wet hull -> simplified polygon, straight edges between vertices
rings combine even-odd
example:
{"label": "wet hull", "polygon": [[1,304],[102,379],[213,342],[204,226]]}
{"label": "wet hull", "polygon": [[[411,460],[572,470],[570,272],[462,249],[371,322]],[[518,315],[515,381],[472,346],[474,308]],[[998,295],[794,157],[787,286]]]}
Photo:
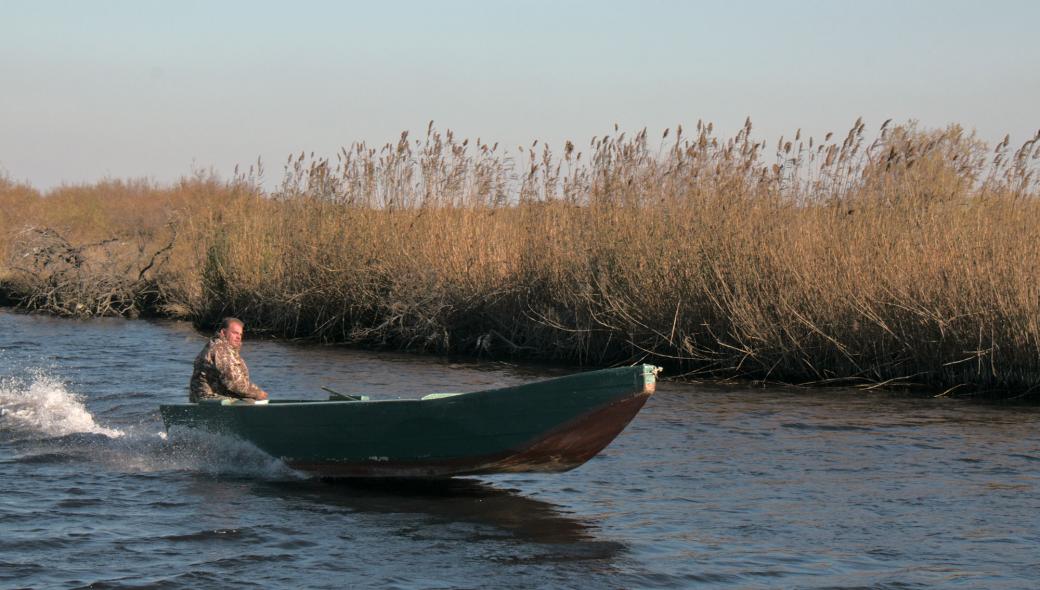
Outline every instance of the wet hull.
{"label": "wet hull", "polygon": [[655,368],[649,365],[589,372],[531,384],[428,400],[277,402],[264,406],[222,406],[218,404],[185,404],[160,407],[167,428],[185,427],[202,428],[241,437],[295,468],[330,477],[434,477],[528,471],[558,472],[576,468],[597,454],[621,432],[655,391]]}

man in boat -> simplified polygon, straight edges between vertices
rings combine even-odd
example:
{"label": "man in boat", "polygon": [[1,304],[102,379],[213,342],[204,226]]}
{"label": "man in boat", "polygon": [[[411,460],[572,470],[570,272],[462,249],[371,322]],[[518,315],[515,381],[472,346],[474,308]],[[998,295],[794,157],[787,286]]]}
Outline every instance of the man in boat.
{"label": "man in boat", "polygon": [[244,325],[240,319],[228,317],[223,319],[219,331],[206,345],[194,361],[194,368],[189,387],[189,402],[196,403],[205,399],[238,399],[267,400],[268,394],[250,380],[247,366],[240,354]]}

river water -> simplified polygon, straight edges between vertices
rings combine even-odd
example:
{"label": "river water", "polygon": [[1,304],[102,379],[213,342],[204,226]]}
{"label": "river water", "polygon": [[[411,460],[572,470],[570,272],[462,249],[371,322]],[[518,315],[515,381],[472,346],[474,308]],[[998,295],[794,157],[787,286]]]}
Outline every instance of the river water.
{"label": "river water", "polygon": [[[991,405],[852,391],[664,383],[618,440],[590,462],[570,473],[489,476],[437,485],[363,486],[306,478],[241,441],[194,433],[164,434],[156,406],[185,399],[192,359],[206,340],[185,323],[114,320],[73,321],[0,312],[0,588],[344,588],[1035,588],[1040,587],[1040,407]],[[467,391],[531,381],[559,374],[557,370],[247,340],[244,351],[255,380],[276,397],[325,398],[320,386],[370,395],[374,399],[417,397],[432,391]]]}

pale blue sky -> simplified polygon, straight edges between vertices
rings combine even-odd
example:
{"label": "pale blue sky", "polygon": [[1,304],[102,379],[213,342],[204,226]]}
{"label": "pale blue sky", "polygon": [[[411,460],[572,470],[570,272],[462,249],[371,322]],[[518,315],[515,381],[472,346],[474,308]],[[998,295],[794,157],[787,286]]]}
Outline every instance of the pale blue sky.
{"label": "pale blue sky", "polygon": [[403,129],[421,136],[429,119],[464,136],[515,146],[539,139],[555,146],[570,138],[580,146],[618,125],[629,132],[647,127],[653,132],[703,119],[732,134],[750,114],[757,136],[773,140],[800,127],[811,133],[844,132],[861,114],[872,132],[886,119],[915,120],[932,127],[958,122],[993,142],[1007,133],[1020,142],[1040,128],[1040,1],[625,2],[461,1],[419,2],[72,2],[0,0],[0,171],[43,188],[107,177],[146,177],[168,183],[198,167],[229,174],[235,164],[265,159],[268,180],[278,180],[286,154],[304,149],[328,155],[358,139],[378,144],[395,140]]}

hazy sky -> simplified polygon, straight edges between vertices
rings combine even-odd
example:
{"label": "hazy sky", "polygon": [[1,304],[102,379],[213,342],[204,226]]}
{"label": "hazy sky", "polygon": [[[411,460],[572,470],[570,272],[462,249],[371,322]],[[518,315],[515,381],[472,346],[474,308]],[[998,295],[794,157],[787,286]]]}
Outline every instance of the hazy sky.
{"label": "hazy sky", "polygon": [[42,188],[109,177],[147,177],[165,183],[203,167],[228,175],[235,164],[265,159],[268,180],[278,180],[286,155],[304,150],[328,155],[358,139],[378,144],[395,140],[405,128],[421,136],[429,120],[460,135],[513,146],[539,139],[557,145],[570,138],[581,147],[616,124],[631,132],[647,126],[654,135],[680,122],[689,127],[704,118],[729,135],[750,115],[757,136],[773,140],[800,127],[811,133],[844,132],[862,115],[872,133],[886,119],[916,119],[930,128],[958,122],[991,142],[1010,132],[1019,143],[1040,128],[1040,1],[944,1],[580,2],[576,1],[276,2],[69,2],[0,0],[0,172]]}

